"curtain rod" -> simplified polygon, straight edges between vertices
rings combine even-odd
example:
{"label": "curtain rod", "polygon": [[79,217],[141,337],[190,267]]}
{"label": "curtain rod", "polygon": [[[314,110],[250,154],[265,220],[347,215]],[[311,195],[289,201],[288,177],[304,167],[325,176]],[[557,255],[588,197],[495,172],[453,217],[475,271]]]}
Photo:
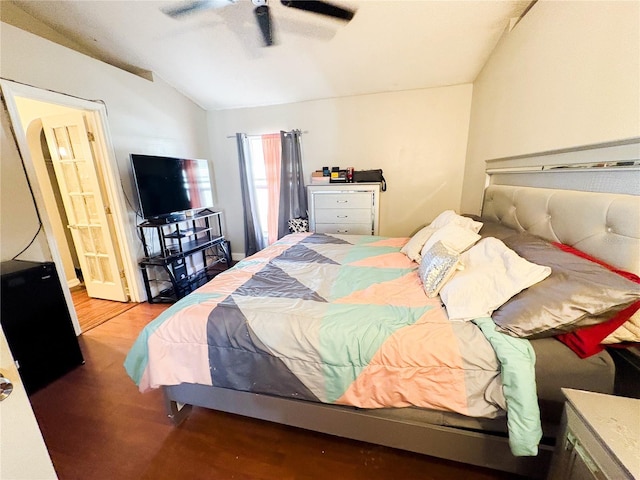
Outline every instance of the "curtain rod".
{"label": "curtain rod", "polygon": [[[232,134],[234,135],[228,135],[225,137],[229,139],[232,138],[236,138],[236,134]],[[263,134],[245,134],[248,136],[260,136]],[[300,133],[302,134],[306,134],[310,132],[306,131],[301,131]]]}

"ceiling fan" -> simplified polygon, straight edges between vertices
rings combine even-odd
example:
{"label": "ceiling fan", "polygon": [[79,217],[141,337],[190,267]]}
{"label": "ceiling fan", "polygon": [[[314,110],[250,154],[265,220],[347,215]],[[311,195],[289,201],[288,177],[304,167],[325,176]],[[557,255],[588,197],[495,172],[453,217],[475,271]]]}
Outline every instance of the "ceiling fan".
{"label": "ceiling fan", "polygon": [[[316,0],[280,0],[284,6],[331,17],[348,22],[354,17],[355,10],[347,9],[324,1]],[[163,10],[164,13],[173,18],[177,18],[200,11],[222,8],[238,2],[238,0],[196,0],[182,6]],[[261,32],[265,46],[269,46],[273,45],[273,31],[268,0],[251,0],[255,7],[254,14]]]}

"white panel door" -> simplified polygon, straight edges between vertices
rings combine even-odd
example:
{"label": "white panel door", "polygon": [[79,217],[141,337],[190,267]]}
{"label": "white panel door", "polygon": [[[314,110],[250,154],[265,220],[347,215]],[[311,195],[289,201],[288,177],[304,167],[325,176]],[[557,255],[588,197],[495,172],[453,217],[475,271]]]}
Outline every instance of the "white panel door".
{"label": "white panel door", "polygon": [[79,261],[88,295],[94,298],[122,301],[128,301],[124,277],[116,242],[107,216],[109,210],[103,198],[99,173],[89,140],[90,135],[85,125],[84,115],[79,112],[68,114],[41,118],[52,158],[53,164]]}

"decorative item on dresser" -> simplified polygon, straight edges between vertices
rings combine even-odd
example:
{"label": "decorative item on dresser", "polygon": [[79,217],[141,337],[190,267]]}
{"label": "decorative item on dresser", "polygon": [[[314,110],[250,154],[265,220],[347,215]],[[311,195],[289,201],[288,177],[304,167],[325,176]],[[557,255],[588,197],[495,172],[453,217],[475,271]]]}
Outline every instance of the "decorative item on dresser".
{"label": "decorative item on dresser", "polygon": [[380,183],[361,184],[325,185],[311,185],[307,187],[309,212],[309,230],[318,233],[331,233],[365,235],[378,235],[379,227],[379,209]]}

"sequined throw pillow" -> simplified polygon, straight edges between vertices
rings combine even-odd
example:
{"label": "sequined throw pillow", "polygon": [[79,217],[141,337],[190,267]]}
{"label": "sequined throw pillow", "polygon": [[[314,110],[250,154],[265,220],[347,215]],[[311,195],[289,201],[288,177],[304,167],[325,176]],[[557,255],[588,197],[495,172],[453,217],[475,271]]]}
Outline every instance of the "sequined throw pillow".
{"label": "sequined throw pillow", "polygon": [[459,263],[459,255],[448,249],[440,240],[422,254],[422,258],[418,273],[420,279],[426,294],[430,298],[437,296],[441,288],[451,277],[454,273]]}

